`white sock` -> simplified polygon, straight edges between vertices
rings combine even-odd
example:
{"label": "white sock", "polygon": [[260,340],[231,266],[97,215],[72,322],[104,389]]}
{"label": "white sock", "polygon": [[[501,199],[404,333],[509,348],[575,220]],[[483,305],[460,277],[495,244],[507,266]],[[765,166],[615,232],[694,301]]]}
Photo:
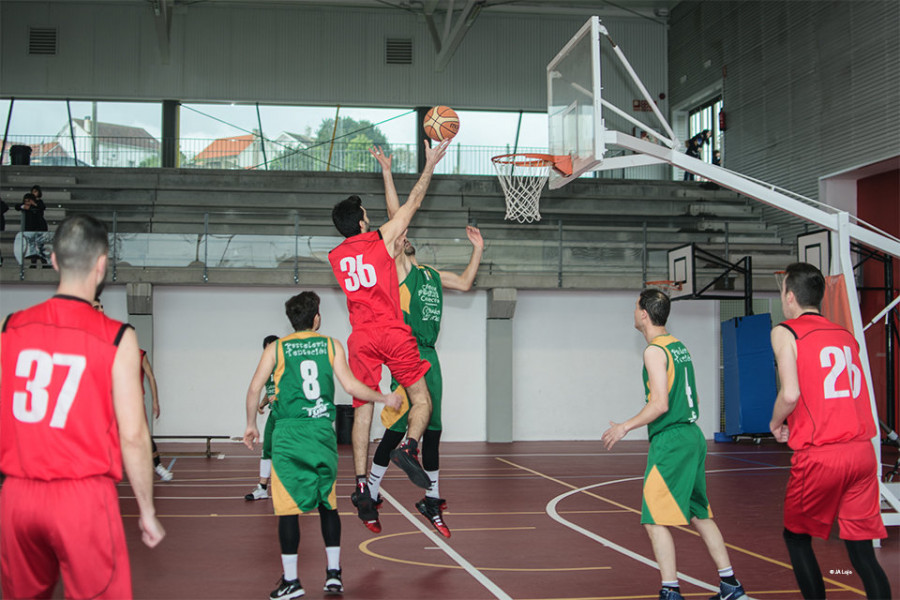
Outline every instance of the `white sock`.
{"label": "white sock", "polygon": [[728,566],[727,568],[721,569],[718,570],[718,573],[721,579],[725,579],[723,578],[728,577],[734,576],[734,572],[732,566]]}
{"label": "white sock", "polygon": [[293,581],[298,579],[298,572],[297,568],[298,562],[298,554],[281,554],[281,558],[283,567],[284,579],[286,581]]}
{"label": "white sock", "polygon": [[259,477],[262,479],[268,479],[271,474],[271,469],[272,461],[269,459],[261,459],[259,467]]}
{"label": "white sock", "polygon": [[679,588],[679,583],[677,579],[673,581],[662,581],[662,587]]}
{"label": "white sock", "polygon": [[378,496],[381,482],[389,466],[381,466],[373,463],[368,477],[368,484],[371,497],[375,500]]}
{"label": "white sock", "polygon": [[335,547],[326,547],[327,567],[328,570],[340,570],[340,546]]}
{"label": "white sock", "polygon": [[426,492],[426,497],[435,498],[440,498],[439,489],[439,470],[432,471],[426,471],[426,473],[429,477],[431,481],[431,486]]}

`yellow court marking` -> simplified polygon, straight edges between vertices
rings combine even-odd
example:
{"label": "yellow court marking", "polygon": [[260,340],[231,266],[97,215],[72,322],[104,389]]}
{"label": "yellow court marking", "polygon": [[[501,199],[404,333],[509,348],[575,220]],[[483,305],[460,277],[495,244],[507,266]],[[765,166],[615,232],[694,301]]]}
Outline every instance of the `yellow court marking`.
{"label": "yellow court marking", "polygon": [[[659,597],[655,595],[635,595],[572,597],[539,598],[525,599],[517,599],[520,600],[650,600],[654,600]],[[801,593],[798,588],[791,590],[785,590],[753,591],[754,597],[762,595],[779,595],[775,598],[788,594],[797,595]],[[686,598],[690,597],[709,598],[709,592],[696,592],[686,593],[682,590],[681,595]],[[826,592],[844,591],[836,588],[826,589]]]}
{"label": "yellow court marking", "polygon": [[[430,563],[401,559],[380,554],[369,549],[369,545],[377,541],[384,540],[395,537],[414,535],[420,535],[419,530],[389,534],[367,539],[359,545],[359,549],[365,554],[375,558],[397,563],[435,568],[464,569],[459,565],[451,565]],[[538,572],[589,571],[611,569],[608,567],[591,566],[591,567],[549,568],[514,568],[492,567],[474,567],[480,571]],[[459,532],[486,531],[502,531],[533,530],[535,527],[507,527],[505,528],[475,528],[453,529],[454,533]]]}
{"label": "yellow court marking", "polygon": [[[778,560],[726,542],[725,544],[727,548],[788,569],[793,570],[791,565]],[[579,489],[578,487],[540,472],[512,462],[500,457],[494,457],[498,460],[526,471],[573,490]],[[589,491],[583,490],[582,493],[594,498],[608,503],[636,514],[640,514],[642,512]],[[849,591],[865,596],[864,591],[828,578],[823,578],[825,582],[838,586],[840,590]],[[672,526],[672,528],[700,537],[698,532],[685,526]]]}

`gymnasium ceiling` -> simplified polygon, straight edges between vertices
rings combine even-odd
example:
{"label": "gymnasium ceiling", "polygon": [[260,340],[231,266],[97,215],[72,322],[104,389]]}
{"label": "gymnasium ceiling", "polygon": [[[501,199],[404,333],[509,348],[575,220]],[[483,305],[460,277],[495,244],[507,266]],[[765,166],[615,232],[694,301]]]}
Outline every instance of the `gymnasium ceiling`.
{"label": "gymnasium ceiling", "polygon": [[[441,20],[449,9],[458,14],[484,11],[490,14],[543,14],[598,15],[602,17],[632,17],[643,18],[664,22],[671,10],[681,0],[104,0],[113,3],[145,3],[158,10],[167,8],[186,7],[199,4],[216,4],[220,5],[239,4],[295,6],[363,8],[405,11],[428,17],[433,15]],[[64,2],[78,0],[55,0]]]}

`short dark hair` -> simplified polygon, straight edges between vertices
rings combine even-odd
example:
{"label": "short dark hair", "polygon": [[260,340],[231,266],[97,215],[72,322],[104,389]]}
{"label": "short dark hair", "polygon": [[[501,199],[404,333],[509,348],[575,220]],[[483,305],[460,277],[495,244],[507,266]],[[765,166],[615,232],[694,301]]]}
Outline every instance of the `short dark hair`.
{"label": "short dark hair", "polygon": [[58,227],[54,237],[53,249],[60,271],[82,274],[88,273],[94,265],[99,256],[108,254],[109,247],[107,226],[102,222],[89,215],[74,215],[65,218]]}
{"label": "short dark hair", "polygon": [[786,275],[784,282],[785,290],[793,293],[798,304],[802,307],[814,307],[821,311],[821,304],[825,291],[825,278],[819,269],[808,263],[799,262],[788,265],[785,271]]}
{"label": "short dark hair", "polygon": [[274,335],[269,335],[264,338],[263,343],[263,347],[264,349],[270,344],[278,340],[280,336]]}
{"label": "short dark hair", "polygon": [[32,200],[37,200],[37,198],[33,193],[29,192],[25,193],[23,197],[23,201]]}
{"label": "short dark hair", "polygon": [[658,326],[665,326],[670,312],[671,303],[669,297],[657,288],[647,288],[640,293],[639,302],[639,307],[647,312],[652,324]]}
{"label": "short dark hair", "polygon": [[315,292],[305,291],[288,299],[285,303],[285,312],[295,331],[300,331],[312,329],[316,317],[319,313],[320,298]]}
{"label": "short dark hair", "polygon": [[360,197],[356,195],[352,195],[334,206],[332,213],[333,222],[338,231],[345,237],[350,237],[361,233],[360,221],[364,221],[364,212],[361,205],[362,201]]}

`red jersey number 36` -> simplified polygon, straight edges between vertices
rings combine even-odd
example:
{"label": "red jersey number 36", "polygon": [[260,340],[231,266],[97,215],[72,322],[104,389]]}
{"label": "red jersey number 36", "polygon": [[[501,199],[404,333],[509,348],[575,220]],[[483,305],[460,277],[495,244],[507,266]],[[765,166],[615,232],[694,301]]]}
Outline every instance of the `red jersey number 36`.
{"label": "red jersey number 36", "polygon": [[36,349],[21,350],[17,360],[15,372],[16,377],[26,379],[25,391],[16,391],[13,396],[13,414],[17,420],[26,423],[39,423],[45,418],[49,407],[49,394],[47,389],[53,379],[54,371],[59,367],[65,367],[67,372],[59,392],[49,425],[55,428],[64,428],[86,366],[86,357],[79,355],[56,353],[52,354]]}
{"label": "red jersey number 36", "polygon": [[375,268],[370,264],[363,263],[363,254],[359,254],[354,257],[347,256],[341,259],[339,265],[342,272],[348,274],[344,281],[346,292],[352,292],[357,290],[362,287],[369,288],[375,286],[377,280]]}

